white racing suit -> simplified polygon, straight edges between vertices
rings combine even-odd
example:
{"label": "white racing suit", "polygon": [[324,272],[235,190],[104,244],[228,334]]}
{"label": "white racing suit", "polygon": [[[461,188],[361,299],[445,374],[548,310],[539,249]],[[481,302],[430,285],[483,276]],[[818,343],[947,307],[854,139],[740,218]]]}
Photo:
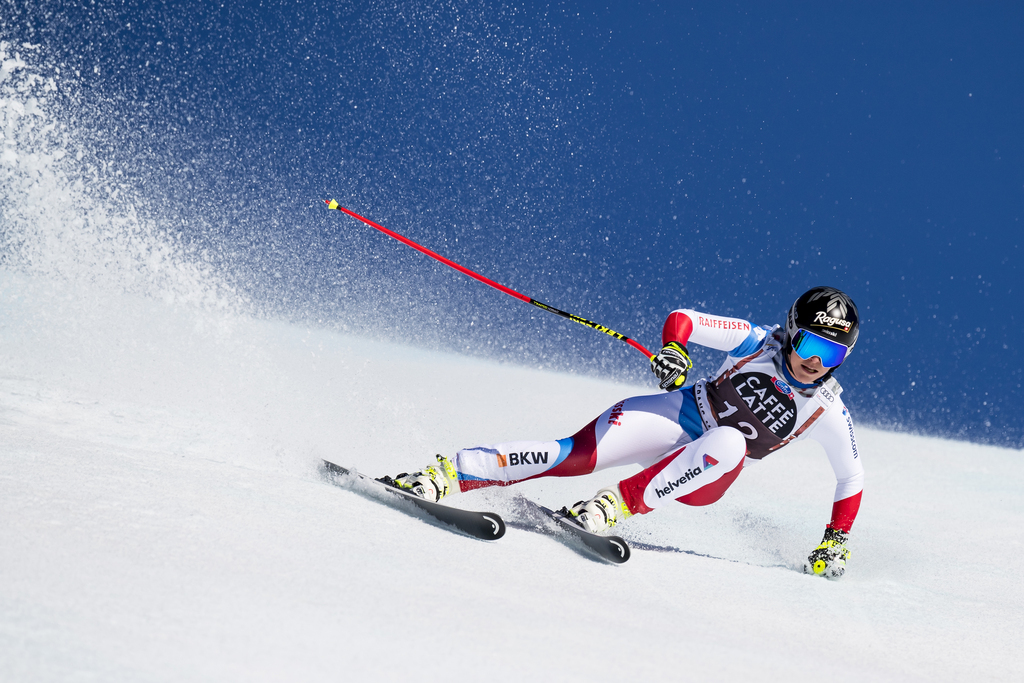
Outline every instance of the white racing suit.
{"label": "white racing suit", "polygon": [[663,342],[693,343],[728,352],[727,358],[716,374],[677,391],[628,398],[618,402],[572,436],[555,442],[517,441],[462,449],[455,458],[461,491],[512,483],[544,476],[578,476],[616,466],[636,464],[644,469],[619,483],[624,503],[633,514],[642,514],[673,501],[696,506],[717,502],[749,461],[758,460],[798,439],[812,437],[823,446],[837,478],[830,527],[849,532],[859,508],[864,478],[850,414],[840,398],[842,389],[833,377],[812,385],[796,383],[783,360],[779,327],[757,327],[744,320],[714,316],[685,309],[673,311],[665,323]]}

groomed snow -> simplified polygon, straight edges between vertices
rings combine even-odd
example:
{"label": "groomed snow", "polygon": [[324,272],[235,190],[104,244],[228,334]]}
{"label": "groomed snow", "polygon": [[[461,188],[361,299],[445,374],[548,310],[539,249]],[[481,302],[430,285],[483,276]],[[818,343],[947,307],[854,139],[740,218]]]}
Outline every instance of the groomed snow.
{"label": "groomed snow", "polygon": [[[835,582],[800,574],[799,563],[818,541],[829,514],[834,480],[824,455],[814,443],[797,444],[746,470],[720,503],[706,508],[675,507],[627,521],[621,534],[636,543],[678,548],[686,553],[636,550],[628,564],[613,568],[593,561],[554,537],[513,528],[497,543],[470,540],[361,493],[328,484],[317,473],[318,460],[327,457],[373,475],[420,467],[435,453],[502,439],[565,437],[620,397],[654,390],[440,354],[277,323],[195,311],[140,297],[84,294],[0,272],[0,625],[0,681],[367,680],[712,680],[1011,681],[1024,679],[1019,643],[1024,627],[1021,583],[1024,471],[1022,452],[859,428],[867,482],[847,576]],[[576,501],[633,469],[461,495],[452,504],[498,511],[514,523],[520,494],[553,507]]]}

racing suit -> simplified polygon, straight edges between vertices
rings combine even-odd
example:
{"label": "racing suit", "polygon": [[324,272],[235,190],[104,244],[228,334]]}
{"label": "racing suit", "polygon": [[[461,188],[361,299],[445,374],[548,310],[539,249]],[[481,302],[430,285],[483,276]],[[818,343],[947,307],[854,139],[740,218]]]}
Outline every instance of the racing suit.
{"label": "racing suit", "polygon": [[642,514],[675,500],[690,505],[706,505],[719,500],[747,463],[764,458],[797,439],[813,438],[823,446],[837,479],[830,527],[848,533],[859,510],[864,475],[850,414],[840,397],[842,388],[832,376],[812,384],[800,384],[792,376],[782,355],[783,336],[778,326],[756,326],[747,321],[681,309],[670,313],[663,330],[663,342],[692,343],[727,352],[727,357],[717,372],[677,391],[628,398],[616,403],[572,436],[555,441],[517,441],[460,449],[455,460],[462,492],[486,486],[505,485],[544,476],[578,476],[621,465],[638,464],[644,469],[619,483],[624,505],[634,514]]}

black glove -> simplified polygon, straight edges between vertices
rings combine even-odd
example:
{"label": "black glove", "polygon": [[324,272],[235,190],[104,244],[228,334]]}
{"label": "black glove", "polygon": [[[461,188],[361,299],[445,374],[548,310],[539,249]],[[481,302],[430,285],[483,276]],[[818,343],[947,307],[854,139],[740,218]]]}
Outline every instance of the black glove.
{"label": "black glove", "polygon": [[688,372],[693,367],[685,346],[673,341],[666,344],[658,354],[651,359],[652,370],[660,382],[659,387],[666,391],[672,391],[682,387],[686,380]]}
{"label": "black glove", "polygon": [[845,545],[848,539],[848,533],[829,527],[827,527],[822,541],[809,556],[804,565],[805,573],[820,575],[830,578],[839,578],[844,574],[847,560],[850,554]]}

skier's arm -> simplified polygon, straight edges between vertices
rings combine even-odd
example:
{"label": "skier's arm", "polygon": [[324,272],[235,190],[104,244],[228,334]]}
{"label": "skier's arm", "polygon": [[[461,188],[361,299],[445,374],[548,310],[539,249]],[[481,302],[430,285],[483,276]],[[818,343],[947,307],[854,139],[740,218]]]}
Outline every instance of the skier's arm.
{"label": "skier's arm", "polygon": [[844,573],[849,555],[846,545],[850,530],[859,510],[864,474],[849,413],[840,400],[817,424],[812,435],[825,449],[837,479],[831,519],[824,533],[822,541],[809,555],[804,565],[805,572],[833,578],[841,577]]}
{"label": "skier's arm", "polygon": [[663,345],[674,341],[684,346],[689,342],[715,349],[729,352],[729,356],[742,357],[755,352],[763,343],[767,335],[767,330],[742,319],[711,315],[687,309],[678,309],[669,315],[663,327]]}
{"label": "skier's arm", "polygon": [[831,518],[828,527],[845,533],[849,532],[858,513],[863,489],[864,471],[857,447],[852,421],[847,410],[840,402],[824,415],[810,436],[824,447],[837,480]]}

